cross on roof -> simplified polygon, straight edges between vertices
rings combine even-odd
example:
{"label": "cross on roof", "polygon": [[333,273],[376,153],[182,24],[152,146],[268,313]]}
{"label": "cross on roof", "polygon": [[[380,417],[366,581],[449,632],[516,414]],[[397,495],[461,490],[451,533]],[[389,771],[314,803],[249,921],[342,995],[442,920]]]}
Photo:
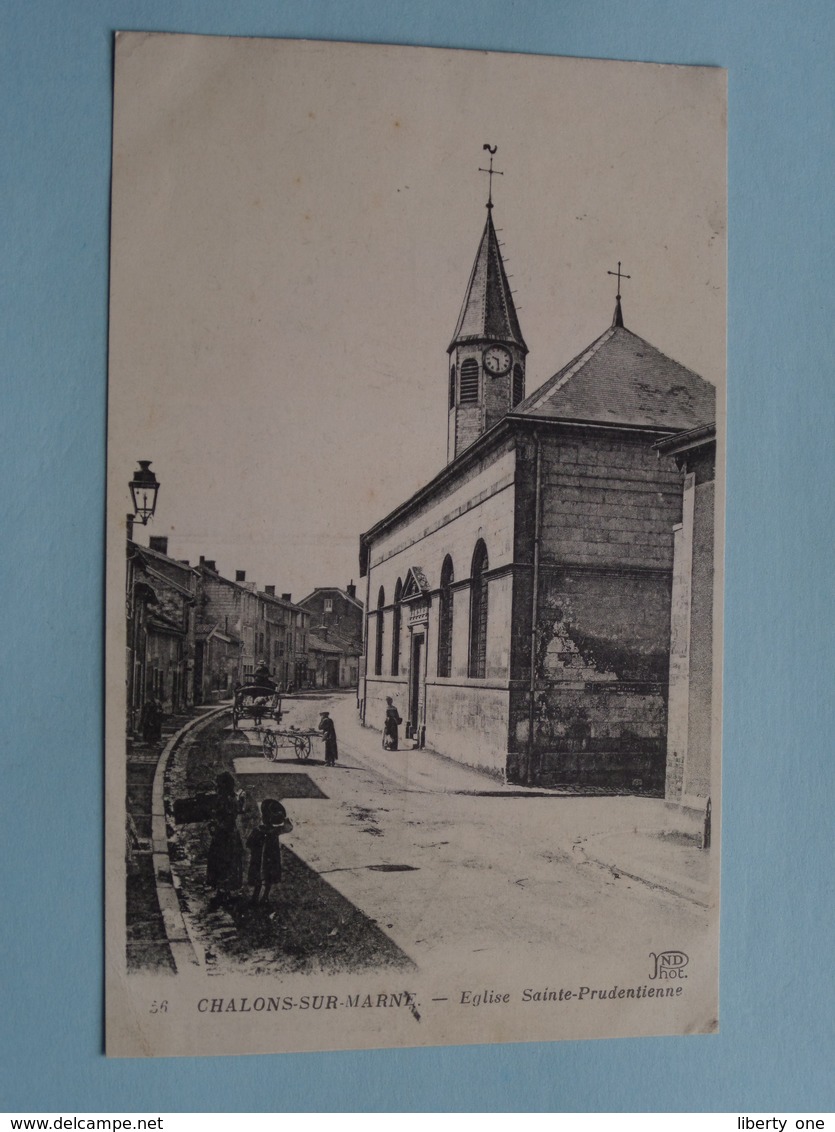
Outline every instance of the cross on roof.
{"label": "cross on roof", "polygon": [[631,279],[631,276],[621,272],[621,261],[618,262],[617,272],[607,271],[607,274],[614,276],[617,275],[618,283],[616,299],[621,300],[620,288],[621,278]]}
{"label": "cross on roof", "polygon": [[493,208],[492,196],[492,179],[493,175],[503,175],[503,171],[493,170],[493,157],[497,150],[497,146],[492,146],[485,143],[482,150],[486,150],[490,153],[489,169],[484,169],[479,166],[479,171],[489,174],[489,186],[488,201],[486,206],[489,211]]}

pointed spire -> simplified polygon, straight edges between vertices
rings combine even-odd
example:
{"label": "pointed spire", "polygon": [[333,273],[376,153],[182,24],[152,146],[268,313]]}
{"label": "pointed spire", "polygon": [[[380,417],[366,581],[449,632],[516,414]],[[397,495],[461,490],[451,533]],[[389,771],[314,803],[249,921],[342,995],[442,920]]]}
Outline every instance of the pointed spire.
{"label": "pointed spire", "polygon": [[617,277],[618,284],[617,289],[615,310],[612,325],[614,327],[624,327],[623,317],[621,303],[621,296],[620,289],[621,279],[629,279],[632,277],[626,274],[621,271],[622,263],[618,260],[617,271],[607,271],[607,274]]}
{"label": "pointed spire", "polygon": [[449,350],[464,341],[498,341],[516,344],[527,353],[527,347],[524,341],[492,218],[492,210],[488,209],[487,219],[471,273],[464,300]]}

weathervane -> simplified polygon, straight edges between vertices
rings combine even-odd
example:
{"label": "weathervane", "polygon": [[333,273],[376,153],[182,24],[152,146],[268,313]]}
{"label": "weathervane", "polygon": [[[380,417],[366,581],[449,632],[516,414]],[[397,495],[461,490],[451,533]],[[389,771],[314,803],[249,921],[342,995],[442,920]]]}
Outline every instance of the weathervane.
{"label": "weathervane", "polygon": [[493,208],[492,196],[492,179],[493,175],[503,175],[503,171],[493,170],[493,157],[497,150],[497,146],[492,146],[488,144],[484,144],[482,149],[489,152],[490,156],[489,165],[489,170],[479,167],[479,171],[487,173],[489,177],[489,184],[488,201],[486,206],[489,211]]}

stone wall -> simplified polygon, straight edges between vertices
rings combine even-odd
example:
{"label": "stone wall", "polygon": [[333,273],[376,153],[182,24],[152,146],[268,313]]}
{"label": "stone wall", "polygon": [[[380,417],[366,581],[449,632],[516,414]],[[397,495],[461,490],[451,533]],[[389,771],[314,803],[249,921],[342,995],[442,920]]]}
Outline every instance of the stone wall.
{"label": "stone wall", "polygon": [[[673,530],[681,511],[681,478],[672,460],[659,460],[646,436],[585,435],[544,439],[542,469],[542,526],[535,663],[534,742],[533,776],[543,783],[566,782],[662,793],[664,781]],[[522,719],[513,720],[517,740],[527,733]]]}
{"label": "stone wall", "polygon": [[[508,444],[492,452],[379,538],[371,547],[364,719],[369,726],[381,727],[387,695],[392,695],[404,720],[408,716],[410,644],[413,631],[425,632],[427,686],[425,696],[426,744],[450,756],[470,762],[470,756],[494,771],[504,771],[507,748],[507,716],[513,586],[511,577],[514,537],[515,450]],[[477,540],[484,539],[489,557],[486,679],[469,678],[470,602],[469,579]],[[410,568],[419,568],[427,584],[428,619],[411,627],[409,603],[401,605],[399,675],[392,676],[393,597],[398,578],[404,585]],[[453,622],[451,675],[448,679],[438,678],[439,589],[442,565],[447,554],[452,558],[454,573],[452,593]],[[377,599],[381,584],[385,595],[382,673],[375,675]],[[489,735],[475,747],[471,737],[488,727]]]}
{"label": "stone wall", "polygon": [[714,483],[697,484],[694,516],[690,675],[691,681],[688,718],[689,734],[688,754],[683,792],[685,796],[708,797],[711,792],[711,760],[713,657],[714,541]]}
{"label": "stone wall", "polygon": [[675,557],[671,628],[671,653],[669,687],[669,719],[666,764],[666,798],[670,801],[701,810],[711,791],[713,742],[713,615],[714,593],[714,451],[712,441],[687,454],[684,481],[682,523],[675,533]]}
{"label": "stone wall", "polygon": [[451,758],[471,766],[477,767],[504,778],[507,759],[507,734],[509,707],[509,692],[507,688],[490,687],[486,682],[479,687],[457,685],[449,681],[438,681],[427,684],[427,711],[426,716],[427,744]]}
{"label": "stone wall", "polygon": [[544,561],[671,570],[672,566],[672,528],[681,516],[681,476],[672,458],[659,458],[651,446],[651,435],[580,435],[575,438],[557,437],[543,440],[542,486],[544,501],[542,521],[542,553]]}

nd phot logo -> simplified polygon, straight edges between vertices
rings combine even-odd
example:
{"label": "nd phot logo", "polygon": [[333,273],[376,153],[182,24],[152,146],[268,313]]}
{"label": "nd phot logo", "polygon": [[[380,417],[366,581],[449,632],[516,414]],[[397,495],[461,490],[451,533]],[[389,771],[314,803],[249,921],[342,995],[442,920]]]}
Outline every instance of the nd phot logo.
{"label": "nd phot logo", "polygon": [[689,958],[686,953],[676,950],[669,950],[659,953],[650,953],[649,957],[652,962],[653,966],[649,976],[650,980],[661,979],[683,979],[688,978],[683,969],[689,964]]}

